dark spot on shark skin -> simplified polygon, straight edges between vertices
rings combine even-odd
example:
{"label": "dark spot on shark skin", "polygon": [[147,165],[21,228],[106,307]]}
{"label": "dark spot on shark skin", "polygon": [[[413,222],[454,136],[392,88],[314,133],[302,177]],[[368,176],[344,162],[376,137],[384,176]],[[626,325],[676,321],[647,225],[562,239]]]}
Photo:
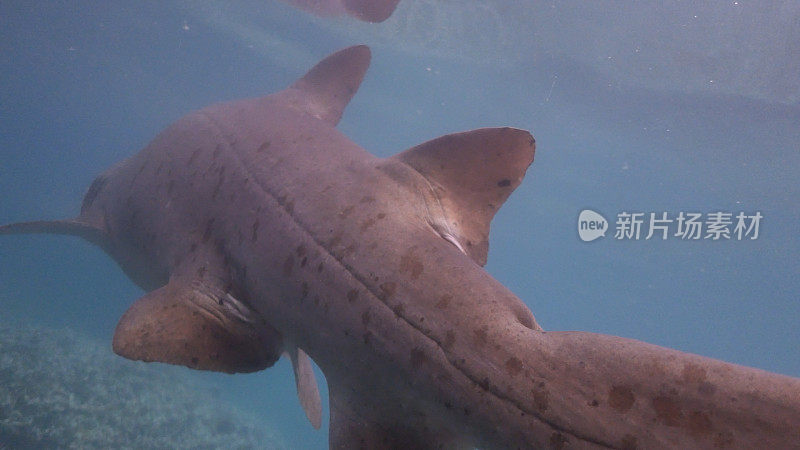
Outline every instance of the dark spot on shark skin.
{"label": "dark spot on shark skin", "polygon": [[198,244],[195,242],[193,242],[190,247],[190,252],[195,252],[197,250]]}
{"label": "dark spot on shark skin", "polygon": [[507,179],[503,179],[503,180],[498,181],[497,185],[500,187],[507,187],[511,185],[511,180]]}
{"label": "dark spot on shark skin", "polygon": [[411,366],[414,370],[418,370],[426,361],[427,357],[423,351],[419,348],[415,348],[411,350],[410,356],[410,360]]}
{"label": "dark spot on shark skin", "polygon": [[369,310],[366,310],[361,314],[362,324],[366,326],[369,324],[370,320],[370,315]]}
{"label": "dark spot on shark skin", "polygon": [[369,218],[361,224],[360,229],[361,232],[367,231],[366,230],[377,222],[377,218]]}
{"label": "dark spot on shark skin", "polygon": [[633,405],[635,401],[635,397],[630,387],[619,385],[613,385],[609,391],[608,396],[608,403],[615,411],[622,413],[626,413]]}
{"label": "dark spot on shark skin", "polygon": [[294,259],[293,255],[289,255],[286,259],[283,265],[283,273],[285,277],[287,277],[291,276],[293,268],[294,263]]}
{"label": "dark spot on shark skin", "polygon": [[342,257],[346,257],[351,255],[356,252],[357,248],[358,250],[358,246],[355,242],[345,248],[342,252]]}
{"label": "dark spot on shark skin", "polygon": [[706,382],[702,382],[698,387],[698,392],[704,395],[710,396],[714,394],[716,392],[716,388],[712,383]]}
{"label": "dark spot on shark skin", "polygon": [[595,399],[591,400],[593,401],[586,403],[591,407],[598,407],[599,405],[599,401]]}
{"label": "dark spot on shark skin", "polygon": [[707,414],[701,411],[694,411],[689,414],[687,427],[688,427],[690,434],[696,437],[701,437],[710,434],[713,430],[713,426],[711,421]]}
{"label": "dark spot on shark skin", "polygon": [[294,206],[294,202],[290,200],[286,202],[285,207],[286,211],[290,214],[294,213],[293,212]]}
{"label": "dark spot on shark skin", "polygon": [[623,450],[634,450],[638,448],[638,443],[636,437],[630,434],[626,434],[622,439],[620,448]]}
{"label": "dark spot on shark skin", "polygon": [[706,371],[703,367],[690,363],[686,363],[682,371],[682,378],[684,382],[689,383],[696,383],[698,384],[706,381]]}
{"label": "dark spot on shark skin", "polygon": [[707,382],[707,376],[706,369],[700,366],[690,363],[684,365],[681,377],[684,382],[688,384],[698,384],[697,391],[702,394],[707,395],[711,395],[716,391],[716,387],[711,383]]}
{"label": "dark spot on shark skin", "polygon": [[454,344],[456,339],[453,330],[448,330],[445,335],[445,338],[443,343],[443,347],[446,349],[450,349],[452,348]]}
{"label": "dark spot on shark skin", "polygon": [[379,287],[381,292],[379,296],[382,301],[384,301],[392,297],[396,290],[397,285],[393,282],[383,282]]}
{"label": "dark spot on shark skin", "polygon": [[202,279],[204,278],[207,271],[207,269],[205,266],[201,266],[197,271],[197,274],[198,278]]}
{"label": "dark spot on shark skin", "polygon": [[568,442],[568,440],[562,433],[558,432],[554,432],[550,437],[549,441],[551,448],[558,450],[565,448]]}
{"label": "dark spot on shark skin", "polygon": [[298,257],[301,257],[305,255],[307,250],[306,249],[304,245],[301,245],[296,248],[296,253]]}
{"label": "dark spot on shark skin", "polygon": [[436,306],[439,309],[446,309],[449,305],[449,304],[452,299],[452,295],[448,294],[444,294],[437,303]]}
{"label": "dark spot on shark skin", "polygon": [[449,374],[445,373],[437,376],[436,378],[440,383],[445,384],[450,384],[453,382],[452,378]]}
{"label": "dark spot on shark skin", "polygon": [[255,243],[258,239],[258,231],[260,224],[259,220],[257,218],[252,227],[252,232],[251,241]]}
{"label": "dark spot on shark skin", "polygon": [[549,405],[549,395],[547,391],[542,390],[540,389],[533,390],[532,395],[535,405],[538,411],[542,413],[548,409]]}
{"label": "dark spot on shark skin", "polygon": [[488,326],[485,325],[479,329],[475,330],[473,333],[475,337],[476,344],[481,346],[485,345],[488,341]]}
{"label": "dark spot on shark skin", "polygon": [[363,335],[362,337],[365,345],[369,345],[370,337],[371,339],[372,334],[370,331],[366,331]]}
{"label": "dark spot on shark skin", "polygon": [[212,154],[212,159],[217,159],[222,149],[222,144],[218,143],[215,148]]}
{"label": "dark spot on shark skin", "polygon": [[518,358],[514,357],[510,357],[505,364],[506,369],[511,376],[517,376],[521,372],[523,367],[521,362]]}
{"label": "dark spot on shark skin", "polygon": [[350,215],[355,208],[355,206],[354,205],[350,205],[341,211],[339,214],[341,218],[345,218]]}
{"label": "dark spot on shark skin", "polygon": [[734,440],[733,436],[731,432],[721,432],[723,433],[718,433],[714,436],[713,443],[715,448],[728,448],[733,446]]}
{"label": "dark spot on shark skin", "polygon": [[320,273],[323,271],[324,265],[322,262],[320,262],[317,267],[317,272]]}
{"label": "dark spot on shark skin", "polygon": [[214,191],[212,195],[212,199],[216,199],[218,195],[222,185],[224,184],[225,178],[225,166],[221,167],[219,173],[219,177],[215,186]]}
{"label": "dark spot on shark skin", "polygon": [[271,144],[269,140],[267,140],[258,147],[257,152],[258,153],[262,153],[268,150]]}
{"label": "dark spot on shark skin", "polygon": [[308,259],[309,258],[304,256],[302,260],[301,259],[300,267],[303,268],[304,268],[307,263]]}
{"label": "dark spot on shark skin", "polygon": [[393,310],[396,316],[401,317],[404,315],[404,304],[400,303],[393,308]]}
{"label": "dark spot on shark skin", "polygon": [[191,358],[191,362],[195,367],[198,364],[199,360],[197,357],[193,357]]}
{"label": "dark spot on shark skin", "polygon": [[207,221],[202,240],[205,244],[210,239],[215,219],[213,218],[212,218]]}
{"label": "dark spot on shark skin", "polygon": [[364,196],[360,201],[360,203],[370,203],[375,201],[375,198],[371,196]]}
{"label": "dark spot on shark skin", "polygon": [[415,249],[413,247],[400,258],[400,272],[404,273],[408,272],[412,280],[416,280],[420,276],[424,269],[423,264],[419,260],[413,253]]}
{"label": "dark spot on shark skin", "polygon": [[301,285],[301,300],[303,300],[306,298],[307,298],[309,291],[309,287],[307,282],[303,282]]}
{"label": "dark spot on shark skin", "polygon": [[358,291],[354,289],[352,289],[346,294],[348,302],[351,303],[352,303],[357,299],[358,295]]}
{"label": "dark spot on shark skin", "polygon": [[661,395],[652,399],[652,406],[656,413],[658,419],[667,426],[679,426],[683,417],[683,413],[675,400],[665,395]]}
{"label": "dark spot on shark skin", "polygon": [[201,151],[201,150],[199,147],[192,152],[188,161],[188,165],[190,166],[194,164]]}

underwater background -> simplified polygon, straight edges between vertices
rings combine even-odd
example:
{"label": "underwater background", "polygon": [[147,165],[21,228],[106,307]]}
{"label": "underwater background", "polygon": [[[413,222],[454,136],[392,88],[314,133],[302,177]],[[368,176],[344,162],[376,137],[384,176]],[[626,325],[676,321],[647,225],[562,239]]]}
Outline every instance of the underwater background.
{"label": "underwater background", "polygon": [[[439,135],[486,126],[512,126],[531,130],[537,141],[536,157],[523,182],[493,220],[487,271],[523,299],[546,330],[582,330],[621,336],[797,377],[800,373],[800,7],[797,2],[695,2],[402,0],[391,19],[377,25],[346,18],[320,18],[272,0],[0,2],[0,223],[76,216],[85,190],[100,172],[141,149],[164,127],[186,113],[215,102],[264,95],[283,89],[328,53],[359,42],[372,46],[372,65],[338,128],[355,142],[378,156],[388,156]],[[327,448],[327,426],[314,431],[297,401],[291,367],[285,359],[266,371],[245,375],[226,375],[124,360],[111,352],[111,335],[120,316],[142,293],[100,249],[71,236],[0,236],[0,447],[102,447],[112,445],[187,447]],[[614,225],[620,212],[666,213],[673,219],[681,212],[762,214],[758,239],[685,240],[673,235],[663,239],[614,239]],[[612,228],[595,242],[582,242],[578,235],[578,214],[586,208],[601,213]],[[327,390],[321,380],[325,423],[327,419]]]}

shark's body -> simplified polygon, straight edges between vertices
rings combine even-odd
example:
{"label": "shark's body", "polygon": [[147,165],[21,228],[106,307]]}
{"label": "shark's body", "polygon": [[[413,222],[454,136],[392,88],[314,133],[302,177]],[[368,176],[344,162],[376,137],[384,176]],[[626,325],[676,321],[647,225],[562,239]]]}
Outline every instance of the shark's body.
{"label": "shark's body", "polygon": [[191,114],[165,130],[143,151],[97,178],[87,194],[79,218],[70,221],[38,222],[0,227],[0,232],[51,232],[80,235],[104,247],[139,285],[149,292],[122,317],[114,338],[114,350],[128,358],[181,364],[200,369],[243,372],[267,368],[285,351],[293,360],[302,404],[314,425],[320,425],[320,403],[307,354],[320,366],[330,384],[331,448],[427,448],[476,445],[487,448],[722,446],[732,447],[797,445],[800,440],[800,381],[620,338],[584,333],[543,332],[523,303],[482,269],[488,248],[489,220],[522,178],[533,157],[534,141],[528,132],[510,128],[484,129],[442,137],[383,160],[372,156],[335,129],[344,107],[357,89],[370,60],[367,47],[352,47],[328,57],[287,90],[262,98],[215,105]]}

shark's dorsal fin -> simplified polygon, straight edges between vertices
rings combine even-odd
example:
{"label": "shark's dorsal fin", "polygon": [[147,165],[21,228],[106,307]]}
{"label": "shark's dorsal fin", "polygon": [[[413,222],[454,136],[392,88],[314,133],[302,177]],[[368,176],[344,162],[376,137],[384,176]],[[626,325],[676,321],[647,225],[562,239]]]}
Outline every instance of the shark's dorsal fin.
{"label": "shark's dorsal fin", "polygon": [[145,295],[134,303],[122,317],[117,326],[113,340],[114,352],[129,359],[151,362],[155,361],[186,366],[195,369],[208,370],[232,373],[257,371],[273,365],[281,355],[283,344],[279,333],[261,320],[242,303],[229,295],[199,284],[173,279],[166,285]]}
{"label": "shark's dorsal fin", "polygon": [[319,118],[335,126],[339,121],[345,108],[357,90],[370,64],[371,53],[368,47],[363,45],[358,45],[341,50],[329,56],[317,64],[290,87],[302,91],[305,97],[302,105],[298,105],[314,116]]}
{"label": "shark's dorsal fin", "polygon": [[287,351],[291,360],[295,377],[298,397],[308,419],[315,429],[321,428],[321,399],[310,358],[303,350],[293,345],[287,345]]}
{"label": "shark's dorsal fin", "polygon": [[444,213],[443,223],[432,224],[443,237],[451,241],[481,266],[487,261],[489,225],[492,218],[511,193],[521,182],[528,167],[533,161],[535,141],[529,132],[513,128],[486,128],[443,136],[411,148],[393,157],[413,168],[428,180],[430,186]]}

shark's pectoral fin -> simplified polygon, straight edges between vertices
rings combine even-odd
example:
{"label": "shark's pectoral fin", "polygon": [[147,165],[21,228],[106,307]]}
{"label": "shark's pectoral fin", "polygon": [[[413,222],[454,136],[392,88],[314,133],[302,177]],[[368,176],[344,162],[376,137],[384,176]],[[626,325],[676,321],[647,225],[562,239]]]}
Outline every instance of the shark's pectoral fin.
{"label": "shark's pectoral fin", "polygon": [[341,50],[327,57],[312,68],[301,78],[290,87],[302,92],[303,102],[294,105],[334,126],[339,122],[345,108],[357,90],[370,64],[371,53],[368,47],[363,45],[358,45]]}
{"label": "shark's pectoral fin", "polygon": [[70,219],[68,220],[40,221],[24,222],[14,223],[0,226],[0,234],[53,234],[77,236],[104,248],[108,246],[109,237],[103,229],[88,223],[83,222],[78,219]]}
{"label": "shark's pectoral fin", "polygon": [[316,380],[310,358],[303,350],[290,344],[287,349],[291,360],[295,377],[298,395],[301,404],[307,417],[314,428],[319,429],[321,425],[321,400]]}
{"label": "shark's pectoral fin", "polygon": [[445,217],[438,218],[439,223],[432,224],[442,236],[452,242],[480,265],[484,265],[487,259],[489,226],[492,218],[511,193],[521,182],[528,167],[533,161],[535,142],[529,131],[511,128],[487,128],[443,136],[411,148],[394,157],[415,169],[429,181]]}
{"label": "shark's pectoral fin", "polygon": [[117,326],[113,340],[114,352],[129,359],[151,362],[155,361],[186,366],[191,368],[232,373],[257,371],[273,365],[281,355],[283,346],[281,335],[238,300],[227,294],[197,283],[191,283],[173,279],[167,285],[149,293],[135,302],[123,316]]}

